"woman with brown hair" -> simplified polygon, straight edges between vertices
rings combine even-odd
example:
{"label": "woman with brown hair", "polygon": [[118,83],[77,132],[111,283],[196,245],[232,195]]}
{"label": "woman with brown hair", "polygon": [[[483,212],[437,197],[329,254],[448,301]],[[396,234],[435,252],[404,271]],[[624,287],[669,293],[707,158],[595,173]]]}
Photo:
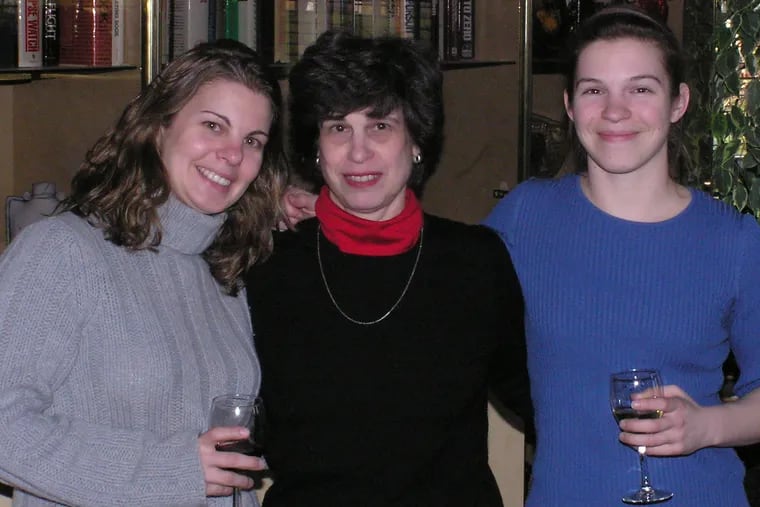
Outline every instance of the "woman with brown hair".
{"label": "woman with brown hair", "polygon": [[[59,213],[25,228],[0,259],[0,344],[5,360],[0,373],[0,480],[15,487],[14,505],[106,505],[155,506],[229,505],[232,488],[252,488],[252,479],[231,470],[259,470],[263,464],[258,458],[215,450],[216,442],[246,437],[243,428],[206,428],[212,397],[225,393],[257,393],[260,380],[258,362],[251,340],[251,322],[239,275],[257,260],[268,256],[272,248],[271,229],[275,222],[285,172],[280,167],[280,90],[248,47],[230,41],[200,45],[172,62],[126,109],[115,127],[95,144],[73,180],[71,193]],[[253,493],[244,494],[244,505],[255,505]]]}

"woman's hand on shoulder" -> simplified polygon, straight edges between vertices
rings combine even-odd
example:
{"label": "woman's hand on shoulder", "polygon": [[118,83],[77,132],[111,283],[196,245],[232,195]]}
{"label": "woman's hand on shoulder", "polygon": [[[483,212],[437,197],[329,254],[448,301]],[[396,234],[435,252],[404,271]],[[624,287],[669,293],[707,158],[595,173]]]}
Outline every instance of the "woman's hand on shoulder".
{"label": "woman's hand on shoulder", "polygon": [[266,468],[266,464],[263,459],[234,452],[225,452],[217,450],[216,446],[220,442],[228,442],[248,438],[249,434],[247,429],[240,427],[217,427],[209,430],[198,437],[200,459],[205,482],[206,496],[226,496],[232,494],[233,488],[250,489],[255,485],[251,478],[236,471],[257,470],[262,470]]}
{"label": "woman's hand on shoulder", "polygon": [[708,409],[699,405],[685,392],[679,386],[670,385],[663,387],[663,397],[642,399],[634,401],[634,408],[639,411],[662,411],[662,417],[655,419],[626,419],[620,423],[621,430],[620,441],[633,447],[646,446],[648,455],[657,456],[668,456],[687,455],[712,444],[709,438],[711,423]]}
{"label": "woman's hand on shoulder", "polygon": [[285,212],[287,221],[281,221],[278,225],[278,229],[282,231],[292,227],[301,221],[315,216],[315,204],[317,199],[317,195],[292,185],[287,187],[282,199],[282,206]]}

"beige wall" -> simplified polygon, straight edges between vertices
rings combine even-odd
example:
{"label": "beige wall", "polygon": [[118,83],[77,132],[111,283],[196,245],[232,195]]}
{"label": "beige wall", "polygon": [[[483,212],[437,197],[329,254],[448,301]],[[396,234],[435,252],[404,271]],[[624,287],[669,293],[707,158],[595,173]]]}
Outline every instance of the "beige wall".
{"label": "beige wall", "polygon": [[19,195],[31,189],[32,182],[53,181],[61,191],[68,191],[70,180],[89,148],[116,120],[128,101],[138,93],[140,88],[139,71],[126,71],[106,74],[83,76],[64,76],[13,85],[0,85],[0,154],[0,196],[3,200],[0,215],[3,230],[2,241],[4,246],[5,200],[8,195]]}
{"label": "beige wall", "polygon": [[493,195],[493,189],[509,189],[517,183],[518,104],[516,99],[518,91],[517,68],[513,63],[489,67],[471,69],[449,70],[444,73],[445,123],[445,142],[441,164],[426,186],[423,203],[428,212],[470,223],[480,222],[497,202]]}

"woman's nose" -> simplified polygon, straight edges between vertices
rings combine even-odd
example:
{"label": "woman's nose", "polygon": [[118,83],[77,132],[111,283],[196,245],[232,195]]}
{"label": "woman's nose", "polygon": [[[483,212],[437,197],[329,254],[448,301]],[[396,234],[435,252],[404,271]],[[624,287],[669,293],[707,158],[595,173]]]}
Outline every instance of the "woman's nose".
{"label": "woman's nose", "polygon": [[372,151],[368,143],[368,139],[362,135],[356,135],[352,137],[349,156],[352,161],[358,163],[362,163],[371,157]]}
{"label": "woman's nose", "polygon": [[241,162],[243,157],[242,148],[239,144],[230,143],[218,149],[218,156],[226,161],[229,165],[239,165]]}
{"label": "woman's nose", "polygon": [[604,118],[613,121],[619,121],[628,118],[630,115],[630,110],[628,105],[624,98],[610,95],[606,103],[602,113]]}

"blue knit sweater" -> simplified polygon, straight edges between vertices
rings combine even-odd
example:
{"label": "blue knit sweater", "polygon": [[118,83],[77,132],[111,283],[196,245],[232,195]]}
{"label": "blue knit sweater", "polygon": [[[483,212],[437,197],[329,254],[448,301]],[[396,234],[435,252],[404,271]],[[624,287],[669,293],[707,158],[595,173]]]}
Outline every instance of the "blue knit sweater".
{"label": "blue knit sweater", "polygon": [[[609,373],[632,367],[660,369],[665,383],[679,385],[702,406],[718,404],[723,362],[732,347],[742,372],[736,391],[742,396],[758,386],[760,375],[760,230],[752,217],[739,215],[734,209],[694,189],[690,205],[676,217],[659,223],[636,223],[612,217],[592,205],[582,192],[577,175],[554,180],[531,180],[520,185],[497,206],[485,222],[500,232],[512,255],[525,296],[529,367],[535,408],[538,443],[527,507],[608,507],[621,504],[621,496],[640,482],[636,452],[618,441],[619,430],[609,408]],[[732,448],[707,448],[684,457],[649,457],[652,484],[675,492],[668,507],[740,507],[748,505],[742,485],[744,469]]]}

